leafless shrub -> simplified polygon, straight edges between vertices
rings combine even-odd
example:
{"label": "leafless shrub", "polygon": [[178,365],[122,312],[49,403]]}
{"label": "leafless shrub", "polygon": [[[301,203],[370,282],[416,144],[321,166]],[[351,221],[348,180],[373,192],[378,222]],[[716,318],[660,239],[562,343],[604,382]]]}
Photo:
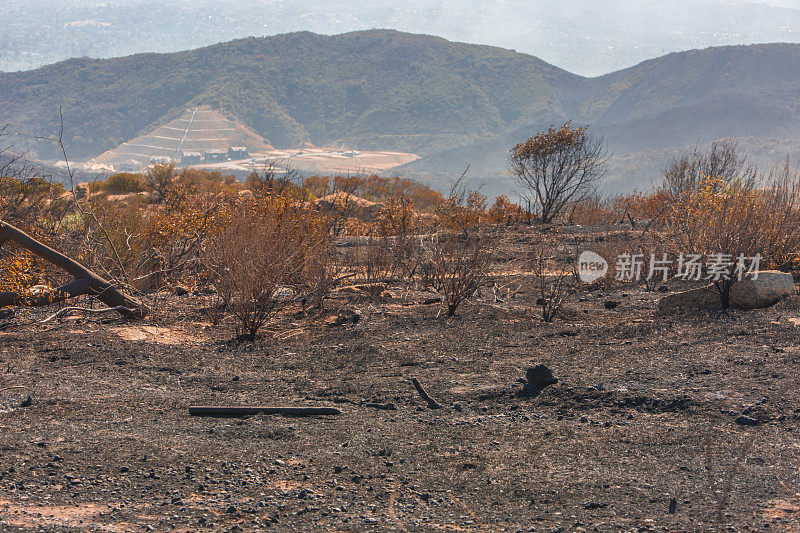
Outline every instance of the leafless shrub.
{"label": "leafless shrub", "polygon": [[747,164],[747,157],[739,148],[736,142],[731,140],[713,142],[707,150],[697,147],[688,152],[680,154],[671,160],[662,172],[664,178],[662,188],[673,197],[677,197],[683,194],[698,188],[705,177],[720,178],[725,182],[738,181],[754,181],[757,172],[756,168]]}
{"label": "leafless shrub", "polygon": [[566,300],[575,292],[577,285],[577,279],[574,264],[570,265],[560,264],[555,254],[557,243],[550,237],[542,236],[540,240],[535,243],[529,255],[529,262],[532,269],[534,293],[537,297],[536,305],[540,307],[542,319],[546,322],[552,322],[554,318],[561,311]]}
{"label": "leafless shrub", "polygon": [[230,210],[225,214],[224,221],[209,242],[205,259],[222,300],[228,303],[237,321],[237,336],[251,341],[265,324],[287,306],[309,296],[323,285],[320,279],[320,265],[331,255],[324,223],[311,210],[295,197],[283,195],[262,198]]}
{"label": "leafless shrub", "polygon": [[163,200],[167,195],[174,182],[176,176],[175,163],[169,163],[167,164],[157,164],[150,167],[144,175],[144,179],[147,184],[156,194],[157,200]]}
{"label": "leafless shrub", "polygon": [[428,285],[441,296],[447,307],[447,316],[453,316],[460,305],[486,283],[490,263],[494,249],[494,237],[486,230],[478,228],[464,232],[452,233],[441,231],[431,236],[425,244],[427,259],[423,266],[425,279]]}
{"label": "leafless shrub", "polygon": [[393,268],[393,262],[391,254],[383,240],[370,236],[365,242],[351,248],[344,259],[348,271],[354,275],[353,281],[361,283],[367,296],[371,299],[378,300],[386,287],[386,283],[392,278]]}
{"label": "leafless shrub", "polygon": [[277,159],[268,159],[252,171],[247,178],[245,183],[247,187],[255,196],[260,197],[271,195],[282,195],[290,189],[298,189],[303,177],[302,173],[287,163],[281,164]]}

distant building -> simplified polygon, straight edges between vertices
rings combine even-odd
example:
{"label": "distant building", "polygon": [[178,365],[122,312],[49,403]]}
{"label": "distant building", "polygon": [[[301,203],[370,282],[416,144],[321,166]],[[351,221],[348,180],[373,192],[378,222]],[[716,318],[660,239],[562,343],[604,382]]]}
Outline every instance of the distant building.
{"label": "distant building", "polygon": [[356,157],[360,155],[360,152],[359,152],[355,150],[349,150],[351,151],[342,152],[342,155],[348,157]]}
{"label": "distant building", "polygon": [[226,161],[227,157],[227,151],[223,150],[207,150],[209,151],[204,151],[202,159],[204,163],[211,163],[222,162]]}
{"label": "distant building", "polygon": [[150,164],[154,165],[159,164],[168,164],[174,162],[171,158],[164,156],[160,157],[151,157],[150,162]]}
{"label": "distant building", "polygon": [[203,154],[199,152],[193,151],[184,152],[181,157],[181,164],[186,165],[193,165],[200,164],[203,159]]}
{"label": "distant building", "polygon": [[245,159],[249,158],[249,152],[247,148],[243,146],[235,146],[228,149],[228,157],[232,160],[236,160]]}

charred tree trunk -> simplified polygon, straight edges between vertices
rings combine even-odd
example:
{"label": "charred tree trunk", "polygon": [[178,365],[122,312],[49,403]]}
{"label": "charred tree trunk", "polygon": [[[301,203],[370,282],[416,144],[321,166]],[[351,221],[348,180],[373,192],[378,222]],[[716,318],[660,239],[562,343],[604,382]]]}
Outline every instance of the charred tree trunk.
{"label": "charred tree trunk", "polygon": [[143,318],[149,310],[142,302],[123,293],[107,281],[77,262],[51,248],[11,225],[0,221],[0,247],[7,241],[11,241],[63,270],[75,278],[72,282],[56,289],[53,293],[32,297],[15,292],[0,292],[0,307],[13,306],[42,306],[81,295],[93,295],[110,307],[119,308],[119,313],[128,318]]}

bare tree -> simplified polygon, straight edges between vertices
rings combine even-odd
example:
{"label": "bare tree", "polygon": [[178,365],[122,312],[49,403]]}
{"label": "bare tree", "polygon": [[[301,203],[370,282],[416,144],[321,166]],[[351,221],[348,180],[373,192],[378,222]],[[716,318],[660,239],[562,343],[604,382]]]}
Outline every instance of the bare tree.
{"label": "bare tree", "polygon": [[267,196],[271,194],[282,194],[288,187],[299,186],[302,181],[303,176],[301,172],[288,164],[281,165],[277,159],[267,159],[259,168],[252,171],[246,180],[246,186],[252,191],[255,196]]}
{"label": "bare tree", "polygon": [[16,291],[0,292],[0,308],[7,306],[43,306],[81,295],[93,295],[124,316],[134,318],[143,318],[149,310],[140,301],[121,292],[110,283],[82,265],[31,237],[14,226],[0,221],[0,244],[10,241],[62,269],[74,277],[74,281],[63,286],[36,297]]}
{"label": "bare tree", "polygon": [[516,183],[525,188],[532,198],[532,207],[542,223],[547,224],[553,222],[570,203],[582,200],[594,191],[599,180],[605,173],[608,154],[601,139],[590,136],[586,126],[574,128],[569,121],[559,129],[552,127],[511,148],[509,159],[511,174]]}
{"label": "bare tree", "polygon": [[663,177],[662,189],[674,197],[697,189],[705,177],[714,178],[720,178],[723,182],[740,181],[748,182],[754,180],[758,170],[747,163],[747,155],[740,150],[736,142],[731,140],[714,141],[706,151],[696,145],[691,151],[685,152],[673,158],[662,171]]}
{"label": "bare tree", "polygon": [[158,195],[160,200],[164,199],[172,186],[176,175],[175,168],[175,162],[165,164],[157,164],[149,168],[145,174],[144,179],[148,184]]}
{"label": "bare tree", "polygon": [[[124,316],[134,318],[143,318],[149,310],[142,302],[121,292],[113,284],[76,261],[38,240],[6,220],[16,220],[15,213],[19,216],[19,209],[14,209],[12,204],[12,209],[0,211],[0,247],[5,243],[12,243],[68,273],[74,280],[58,288],[49,290],[40,295],[32,295],[28,290],[15,290],[0,292],[0,308],[7,306],[43,306],[80,295],[93,295]],[[12,161],[3,167],[2,183],[11,187],[0,191],[0,205],[8,206],[7,200],[16,196],[8,191],[21,190],[30,193],[31,184],[38,185],[33,188],[44,187],[45,181],[38,177],[31,180],[31,168],[24,163],[22,167],[13,164],[25,158],[11,157]],[[78,202],[75,190],[73,172],[70,167],[63,141],[63,121],[58,124],[58,138],[48,140],[55,141],[62,151],[76,209],[83,215],[87,215]],[[34,195],[26,197],[20,205],[31,204],[33,198],[39,198],[34,204],[43,203],[41,198]],[[48,192],[51,186],[47,184]],[[35,230],[37,225],[31,225]]]}

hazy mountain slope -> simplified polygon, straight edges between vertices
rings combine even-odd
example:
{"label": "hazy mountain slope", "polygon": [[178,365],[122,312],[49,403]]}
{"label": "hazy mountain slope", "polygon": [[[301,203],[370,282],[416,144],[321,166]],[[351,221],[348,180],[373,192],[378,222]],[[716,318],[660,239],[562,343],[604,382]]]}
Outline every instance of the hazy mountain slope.
{"label": "hazy mountain slope", "polygon": [[[502,177],[509,147],[549,125],[569,120],[591,124],[593,131],[603,135],[616,156],[614,167],[619,188],[648,185],[653,176],[636,174],[638,168],[650,173],[672,149],[729,136],[751,138],[753,146],[780,146],[783,141],[800,139],[800,45],[785,44],[723,47],[672,54],[600,78],[578,77],[530,56],[503,49],[450,42],[440,38],[375,29],[329,37],[305,32],[260,39],[243,39],[188,52],[140,55],[108,60],[71,60],[33,71],[0,75],[0,123],[12,122],[14,130],[44,135],[53,132],[49,121],[63,105],[68,149],[74,158],[92,157],[169,121],[190,106],[207,105],[241,122],[275,146],[288,147],[310,142],[319,145],[411,151],[424,157],[398,171],[417,176],[441,177],[460,173],[468,163],[475,178]],[[56,155],[41,143],[29,143],[39,156]]]}
{"label": "hazy mountain slope", "polygon": [[402,148],[425,152],[438,143],[443,148],[490,136],[521,120],[566,117],[575,103],[571,98],[582,79],[532,57],[497,48],[453,43],[440,38],[387,31],[368,31],[330,37],[307,33],[288,34],[262,39],[248,38],[188,52],[140,55],[108,60],[71,60],[33,71],[0,75],[0,122],[12,122],[17,129],[43,134],[50,128],[45,112],[52,117],[62,105],[67,129],[65,138],[75,158],[90,157],[133,137],[144,128],[169,120],[189,105],[205,104],[220,108],[253,129],[274,146],[289,146],[308,141],[321,146],[350,136],[365,138],[384,136],[384,148]]}
{"label": "hazy mountain slope", "polygon": [[53,2],[49,0],[3,0],[4,30],[0,35],[0,70],[30,69],[71,57],[109,57],[145,52],[166,52],[190,49],[238,38],[307,30],[327,34],[374,28],[392,28],[404,31],[437,35],[453,40],[501,46],[534,55],[570,71],[586,75],[603,74],[674,51],[714,46],[760,42],[797,42],[800,34],[800,6],[795,2],[791,10],[746,2],[723,0],[557,0],[511,0],[487,2],[482,0],[378,0],[356,4],[343,0],[80,0]]}
{"label": "hazy mountain slope", "polygon": [[[593,131],[603,136],[616,157],[612,164],[616,189],[648,186],[653,174],[676,149],[687,145],[702,144],[722,137],[747,138],[752,149],[765,144],[778,144],[787,139],[800,140],[800,88],[797,84],[800,71],[800,45],[778,44],[713,48],[673,54],[646,62],[629,69],[598,78],[585,80],[580,89],[584,101],[572,117],[578,122],[591,124]],[[541,129],[545,126],[536,120],[527,125],[494,138],[433,155],[410,164],[399,171],[411,173],[453,173],[469,163],[473,173],[479,176],[499,175],[499,170],[505,168],[508,147]],[[767,164],[781,159],[787,154],[775,152],[772,161],[763,153],[759,163]],[[632,169],[634,160],[641,172],[638,176]]]}

